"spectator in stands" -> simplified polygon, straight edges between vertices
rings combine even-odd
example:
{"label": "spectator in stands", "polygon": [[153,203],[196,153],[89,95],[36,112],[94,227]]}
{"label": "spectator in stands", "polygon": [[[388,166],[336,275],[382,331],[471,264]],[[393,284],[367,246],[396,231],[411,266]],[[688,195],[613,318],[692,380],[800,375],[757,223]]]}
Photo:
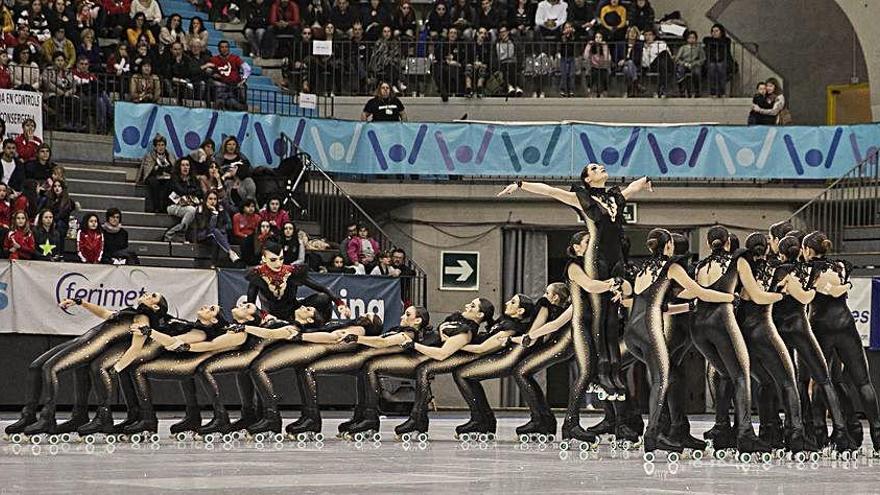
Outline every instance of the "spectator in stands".
{"label": "spectator in stands", "polygon": [[329,16],[331,9],[326,0],[304,0],[308,3],[302,16],[303,18],[302,23],[303,27],[321,28],[321,27],[331,20]]}
{"label": "spectator in stands", "polygon": [[229,41],[223,40],[218,43],[218,54],[214,56],[201,68],[211,76],[212,92],[213,98],[218,108],[236,110],[244,110],[248,107],[244,102],[244,86],[251,73],[251,67],[237,55],[230,53]]}
{"label": "spectator in stands", "polygon": [[191,172],[191,167],[188,158],[181,158],[175,166],[171,176],[170,185],[171,193],[170,197],[171,203],[166,210],[168,214],[181,218],[181,222],[166,231],[162,239],[167,242],[172,242],[178,233],[182,233],[186,244],[188,240],[187,234],[197,212],[197,205],[201,203],[202,192],[197,180]]}
{"label": "spectator in stands", "polygon": [[411,305],[412,297],[412,286],[415,275],[415,271],[407,265],[406,252],[401,248],[396,248],[391,251],[392,259],[392,265],[399,271],[401,280],[401,295],[405,306]]}
{"label": "spectator in stands", "polygon": [[370,59],[369,72],[372,78],[379,81],[389,81],[392,85],[392,90],[396,95],[406,90],[406,86],[400,79],[400,64],[401,58],[400,47],[398,41],[394,40],[392,30],[390,26],[383,26],[381,38],[374,44]]}
{"label": "spectator in stands", "polygon": [[367,43],[363,37],[363,28],[361,22],[355,22],[352,28],[352,37],[350,42],[342,45],[344,56],[344,73],[350,74],[346,78],[350,83],[352,87],[351,92],[357,95],[362,94],[366,91],[369,60],[369,52],[372,45]]}
{"label": "spectator in stands", "polygon": [[521,76],[518,70],[517,48],[516,45],[510,37],[510,29],[505,25],[499,26],[499,37],[495,44],[495,49],[494,60],[495,66],[492,71],[500,71],[507,86],[507,97],[520,96],[523,94]]}
{"label": "spectator in stands", "polygon": [[747,124],[750,125],[758,125],[767,117],[757,113],[754,109],[754,107],[765,108],[770,108],[771,106],[768,102],[766,96],[766,84],[764,80],[757,83],[755,93],[752,99],[753,107],[749,114]]}
{"label": "spectator in stands", "polygon": [[107,36],[113,38],[121,38],[124,28],[130,24],[132,0],[104,0],[103,4],[105,19],[105,27],[107,31]]}
{"label": "spectator in stands", "polygon": [[228,214],[219,203],[219,197],[216,191],[209,191],[205,196],[203,204],[199,206],[195,220],[195,237],[197,241],[210,244],[212,248],[211,264],[212,268],[217,264],[221,250],[233,264],[239,260],[239,255],[231,248],[227,233],[229,229],[230,220]]}
{"label": "spectator in stands", "polygon": [[274,228],[280,231],[285,223],[287,223],[290,219],[287,211],[281,208],[281,200],[277,196],[273,196],[268,201],[265,207],[260,210],[260,216],[262,220],[270,221]]}
{"label": "spectator in stands", "polygon": [[317,73],[318,71],[316,58],[312,53],[313,40],[312,39],[312,27],[306,26],[301,30],[300,39],[293,43],[287,65],[284,70],[285,74],[285,81],[289,90],[294,93],[302,92],[309,93],[314,91]]}
{"label": "spectator in stands", "polygon": [[36,123],[32,118],[28,117],[23,120],[22,125],[22,132],[15,138],[16,152],[20,162],[25,163],[36,158],[38,148],[42,143],[42,139],[36,135]]}
{"label": "spectator in stands", "polygon": [[207,173],[200,174],[197,167],[193,165],[192,169],[200,183],[203,193],[206,194],[210,191],[216,192],[221,206],[226,210],[228,214],[234,214],[237,210],[229,199],[220,170],[219,166],[213,161],[209,163]]}
{"label": "spectator in stands", "polygon": [[83,218],[77,239],[77,254],[80,261],[84,263],[95,264],[101,263],[103,257],[104,245],[104,241],[103,234],[100,228],[98,215],[94,213],[88,213]]}
{"label": "spectator in stands", "polygon": [[[274,242],[277,238],[277,233],[270,222],[263,220],[259,224],[258,228],[251,237],[251,241],[247,243],[247,247],[252,247],[252,251],[247,254],[246,258],[250,260],[252,265],[259,264],[262,256],[263,246],[270,242]],[[244,252],[245,246],[243,244],[242,248]]]}
{"label": "spectator in stands", "polygon": [[29,221],[33,221],[39,209],[40,199],[41,201],[38,181],[31,179],[24,179],[21,184],[20,191],[14,202],[13,210],[22,210],[27,213]]}
{"label": "spectator in stands", "polygon": [[627,25],[628,26],[627,12],[626,8],[620,5],[620,0],[610,0],[609,3],[601,7],[599,11],[598,18],[607,40],[612,43],[624,40],[625,34],[628,35]]}
{"label": "spectator in stands", "polygon": [[11,192],[10,188],[4,183],[0,181],[0,235],[5,239],[7,233],[8,233],[11,223],[12,207],[9,196],[10,196]]}
{"label": "spectator in stands", "polygon": [[[185,51],[184,45],[178,41],[171,44],[164,60],[161,71],[163,78],[162,82],[166,93],[180,101],[189,98],[203,98],[205,91],[205,83],[198,65]],[[198,165],[194,164],[194,168],[198,169]]]}
{"label": "spectator in stands", "polygon": [[77,59],[84,57],[88,60],[90,72],[102,71],[104,67],[104,54],[95,38],[95,31],[90,28],[86,28],[81,33],[80,38],[80,42],[76,49],[76,55]]}
{"label": "spectator in stands", "polygon": [[643,73],[653,72],[658,74],[658,82],[657,95],[662,98],[666,96],[666,91],[670,73],[674,63],[670,52],[666,43],[662,40],[658,40],[654,29],[652,28],[644,32],[644,47],[642,57],[642,65]]}
{"label": "spectator in stands", "polygon": [[18,158],[16,152],[16,145],[15,140],[11,138],[7,138],[3,142],[2,154],[0,154],[0,165],[2,165],[2,175],[0,175],[0,180],[14,191],[20,190],[22,181],[26,178],[25,168]]}
{"label": "spectator in stands", "polygon": [[[51,32],[54,34],[57,28],[61,27],[69,30],[68,33],[75,38],[78,33],[78,17],[73,5],[63,1],[57,1],[49,3],[47,15],[49,22]],[[88,19],[89,23],[92,20]]]}
{"label": "spectator in stands", "polygon": [[355,274],[361,275],[365,274],[363,266],[359,264],[356,264],[352,266],[345,266],[345,259],[340,255],[335,255],[324,271],[327,273],[332,273]]}
{"label": "spectator in stands", "polygon": [[597,31],[594,36],[594,39],[586,45],[583,56],[589,67],[590,89],[597,97],[603,97],[607,95],[608,84],[610,75],[610,70],[612,62],[611,51],[608,45],[604,40],[604,36],[601,31]]}
{"label": "spectator in stands", "polygon": [[478,20],[476,12],[470,4],[469,0],[456,0],[451,10],[451,23],[458,31],[462,40],[469,40],[473,39],[475,29]]}
{"label": "spectator in stands", "polygon": [[171,45],[176,42],[184,43],[186,40],[186,33],[183,29],[182,24],[182,17],[178,14],[172,14],[168,19],[165,26],[161,28],[159,36],[159,43],[160,51],[164,52]]}
{"label": "spectator in stands", "polygon": [[630,5],[630,10],[628,13],[629,24],[638,28],[643,32],[649,29],[654,29],[655,25],[655,12],[649,0],[637,0]]}
{"label": "spectator in stands", "polygon": [[335,4],[330,13],[329,18],[329,22],[333,24],[338,30],[346,34],[349,38],[351,34],[351,28],[353,24],[357,19],[357,15],[351,7],[348,0],[335,0]]}
{"label": "spectator in stands", "polygon": [[38,213],[36,222],[33,233],[34,235],[35,249],[33,259],[44,261],[62,261],[62,255],[64,247],[64,237],[60,231],[56,228],[53,214],[51,210],[43,209]]}
{"label": "spectator in stands", "polygon": [[429,15],[425,26],[431,40],[447,39],[448,30],[452,25],[452,18],[448,8],[444,0],[439,0],[433,4],[433,8]]}
{"label": "spectator in stands", "polygon": [[589,39],[592,29],[597,23],[595,15],[596,11],[595,1],[580,0],[576,0],[569,4],[567,14],[568,21],[572,23],[575,31],[575,39],[582,41]]}
{"label": "spectator in stands", "polygon": [[[300,13],[300,9],[296,2],[285,0],[276,0],[271,7],[268,20],[269,32],[271,36],[269,49],[270,51],[270,56],[279,57],[289,56],[290,52],[288,48],[289,42],[280,43],[277,41],[279,36],[296,37],[301,24]],[[252,43],[251,50],[254,49]]]}
{"label": "spectator in stands", "polygon": [[480,8],[478,13],[477,28],[482,28],[486,30],[489,36],[490,43],[494,43],[497,38],[498,30],[502,21],[501,15],[494,5],[494,0],[480,0]]}
{"label": "spectator in stands", "polygon": [[13,85],[12,79],[12,75],[9,66],[9,54],[4,50],[0,46],[0,89],[12,89]]}
{"label": "spectator in stands", "polygon": [[452,26],[448,30],[448,39],[440,45],[439,54],[434,65],[434,76],[435,82],[440,92],[442,102],[448,101],[449,93],[455,94],[459,91],[463,69],[466,64],[467,58],[467,54],[465,48],[458,38],[458,29]]}
{"label": "spectator in stands", "polygon": [[715,23],[711,29],[711,35],[704,38],[703,42],[705,46],[707,74],[710,95],[714,97],[721,97],[725,96],[728,70],[729,68],[728,63],[732,61],[731,46],[731,40],[727,36],[725,28],[720,24]]}
{"label": "spectator in stands", "polygon": [[507,26],[509,30],[509,34],[514,40],[531,42],[534,38],[535,31],[536,5],[529,0],[515,0],[514,5],[508,8]]}
{"label": "spectator in stands", "polygon": [[4,3],[0,3],[0,26],[2,26],[2,30],[0,30],[0,35],[13,31],[15,27],[14,22],[14,18],[13,13],[9,6]]}
{"label": "spectator in stands", "polygon": [[557,40],[560,38],[562,29],[567,20],[567,3],[559,0],[541,0],[537,7],[535,18],[535,24],[538,34],[545,40]]}
{"label": "spectator in stands", "polygon": [[48,19],[44,11],[42,1],[40,0],[32,0],[30,8],[21,10],[17,21],[20,25],[23,19],[28,25],[30,34],[36,38],[41,43],[47,40],[51,37],[51,33]]}
{"label": "spectator in stands", "polygon": [[142,35],[138,40],[134,49],[135,50],[128,52],[132,54],[131,67],[132,73],[136,75],[140,73],[141,65],[146,62],[150,62],[153,67],[158,66],[158,54],[154,46],[151,46],[146,36]]}
{"label": "spectator in stands", "polygon": [[105,212],[105,221],[101,227],[103,233],[104,247],[101,263],[112,264],[139,265],[140,263],[138,256],[129,250],[129,236],[128,232],[122,225],[122,212],[118,208],[112,207]]}
{"label": "spectator in stands", "polygon": [[29,218],[26,212],[21,210],[15,210],[11,217],[10,231],[6,235],[3,246],[10,260],[27,260],[32,258],[35,252],[35,238],[30,226]]}
{"label": "spectator in stands", "polygon": [[640,93],[639,84],[639,80],[643,49],[643,42],[639,39],[640,35],[637,27],[631,27],[627,32],[625,43],[622,45],[617,62],[617,66],[622,70],[627,82],[626,96],[636,96]]}
{"label": "spectator in stands", "polygon": [[419,31],[417,18],[415,12],[409,0],[401,0],[393,15],[392,21],[393,33],[395,38],[406,42],[415,40]]}
{"label": "spectator in stands", "polygon": [[152,148],[143,158],[135,178],[136,184],[146,185],[148,189],[147,210],[154,213],[160,213],[166,210],[166,202],[169,192],[169,184],[174,163],[178,160],[167,147],[167,140],[162,136],[157,134],[152,141]]}
{"label": "spectator in stands", "polygon": [[205,27],[203,20],[197,16],[191,19],[187,33],[185,46],[193,47],[193,40],[200,40],[202,49],[207,46],[209,39],[209,33]]}
{"label": "spectator in stands", "polygon": [[189,154],[190,161],[194,172],[197,176],[205,176],[209,175],[209,168],[211,164],[216,164],[214,155],[215,151],[215,144],[213,140],[208,138],[202,142],[198,148]]}
{"label": "spectator in stands", "polygon": [[13,88],[18,90],[31,91],[40,91],[40,70],[38,64],[32,60],[32,52],[25,46],[20,46],[16,47],[13,53],[14,61],[10,66]]}
{"label": "spectator in stands", "polygon": [[51,159],[51,149],[49,145],[45,143],[41,143],[37,146],[37,150],[34,158],[24,164],[25,170],[25,178],[34,179],[42,183],[51,178],[52,170],[56,165]]}
{"label": "spectator in stands", "polygon": [[41,84],[49,113],[54,115],[55,125],[64,130],[83,130],[83,125],[81,119],[82,115],[80,98],[75,94],[75,88],[72,72],[67,69],[65,55],[58,51],[53,57],[53,65],[45,70],[42,75]]}
{"label": "spectator in stands", "polygon": [[[278,15],[273,3],[271,4],[265,0],[255,0],[251,2],[244,3],[244,16],[245,26],[243,31],[249,47],[249,56],[256,58],[262,58],[264,51],[267,55],[271,55],[272,50],[265,50],[266,33],[270,26],[270,22],[273,11]],[[288,1],[288,5],[296,5]]]}
{"label": "spectator in stands", "polygon": [[559,52],[560,58],[560,97],[571,97],[575,96],[575,88],[576,58],[578,54],[578,43],[575,37],[575,30],[572,22],[566,22],[561,35]]}
{"label": "spectator in stands", "polygon": [[232,200],[237,203],[249,199],[256,201],[256,185],[252,177],[252,167],[248,159],[240,150],[239,144],[237,140],[234,136],[230,136],[223,142],[219,165],[226,188],[232,195]]}
{"label": "spectator in stands", "polygon": [[55,180],[52,184],[48,191],[47,198],[46,207],[52,211],[55,221],[56,228],[61,232],[66,232],[68,228],[71,215],[76,211],[77,207],[75,202],[70,198],[67,183],[62,180]]}
{"label": "spectator in stands", "polygon": [[358,233],[358,223],[350,223],[346,225],[346,235],[339,244],[339,251],[342,256],[347,257],[348,244],[353,238],[357,237]]}
{"label": "spectator in stands", "polygon": [[383,251],[378,256],[378,262],[375,267],[371,270],[370,275],[395,277],[399,277],[401,273],[392,263],[392,257],[391,253],[387,251]]}
{"label": "spectator in stands", "polygon": [[706,55],[695,31],[690,30],[685,33],[686,44],[680,47],[675,57],[676,67],[676,77],[679,87],[679,92],[682,96],[695,97],[699,97],[701,92],[702,78],[702,73],[703,67],[706,61]]}
{"label": "spectator in stands", "polygon": [[242,203],[241,210],[233,215],[232,224],[233,241],[241,246],[241,252],[243,260],[248,266],[257,264],[258,260],[253,258],[254,252],[254,234],[262,221],[258,213],[256,213],[256,203],[252,200],[247,200]]}
{"label": "spectator in stands", "polygon": [[[489,74],[489,68],[493,66],[493,60],[492,62],[494,48],[490,39],[489,31],[484,26],[477,29],[477,36],[470,48],[471,55],[465,67],[465,96],[469,98],[473,96],[475,91],[478,98],[482,98],[485,94],[485,86],[486,80]],[[476,89],[474,89],[474,79],[476,79]]]}
{"label": "spectator in stands", "polygon": [[152,64],[149,60],[144,60],[140,66],[140,73],[136,74],[131,78],[129,88],[129,94],[132,102],[137,103],[158,103],[161,96],[161,82],[158,76],[154,74]]}
{"label": "spectator in stands", "polygon": [[308,239],[299,235],[299,232],[294,223],[290,221],[287,221],[283,224],[278,241],[282,248],[282,252],[285,264],[293,265],[294,264],[304,264],[307,248],[304,239]]}
{"label": "spectator in stands", "polygon": [[[759,115],[758,124],[763,125],[785,125],[790,124],[779,117],[786,108],[786,103],[782,88],[779,82],[776,78],[769,78],[765,83],[765,88],[767,105],[761,105],[753,104],[752,111]],[[765,107],[769,105],[769,109]]]}
{"label": "spectator in stands", "polygon": [[400,99],[391,94],[392,91],[389,83],[383,81],[378,84],[375,95],[365,105],[361,117],[361,121],[384,122],[406,121],[406,115],[405,108]]}
{"label": "spectator in stands", "polygon": [[189,55],[194,62],[199,73],[202,79],[207,79],[207,75],[201,70],[201,66],[209,62],[211,58],[211,53],[206,48],[206,44],[199,39],[195,38],[190,40],[189,45]]}
{"label": "spectator in stands", "polygon": [[347,249],[348,259],[351,264],[362,264],[366,267],[372,267],[376,261],[376,257],[379,252],[379,244],[374,238],[370,237],[370,233],[369,228],[365,225],[358,225],[358,236],[353,238],[348,242]]}
{"label": "spectator in stands", "polygon": [[44,58],[48,60],[52,59],[54,54],[59,52],[63,54],[65,58],[67,68],[71,68],[75,62],[76,56],[76,50],[72,42],[66,36],[64,26],[57,26],[53,32],[53,36],[43,42],[42,47]]}
{"label": "spectator in stands", "polygon": [[385,6],[381,0],[369,0],[363,7],[361,18],[361,22],[364,29],[364,37],[370,41],[375,41],[381,37],[383,27],[392,25],[391,15],[387,10]]}
{"label": "spectator in stands", "polygon": [[161,8],[157,0],[133,0],[130,11],[132,18],[136,18],[140,14],[145,15],[145,26],[152,34],[153,38],[158,37],[160,31],[162,19],[162,13]]}
{"label": "spectator in stands", "polygon": [[[126,32],[127,41],[132,48],[136,46],[142,35],[146,38],[148,42],[151,46],[156,44],[156,38],[148,27],[145,15],[141,11],[141,13],[134,14],[130,26]],[[135,0],[136,5],[141,0]]]}
{"label": "spectator in stands", "polygon": [[127,79],[130,74],[132,69],[131,64],[132,59],[130,55],[128,45],[124,43],[119,43],[116,48],[115,52],[109,57],[107,64],[107,72],[109,75],[108,82],[108,86],[115,89],[123,96],[128,89]]}

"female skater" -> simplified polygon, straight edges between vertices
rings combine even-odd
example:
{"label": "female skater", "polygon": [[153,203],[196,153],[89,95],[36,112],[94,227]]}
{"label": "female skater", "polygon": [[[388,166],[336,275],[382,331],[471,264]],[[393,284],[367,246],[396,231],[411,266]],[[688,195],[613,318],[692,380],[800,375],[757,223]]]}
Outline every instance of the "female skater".
{"label": "female skater", "polygon": [[[518,181],[504,189],[499,195],[510,194],[519,189],[553,198],[574,208],[583,219],[590,234],[590,244],[584,256],[584,271],[591,280],[604,280],[610,278],[617,264],[623,260],[621,245],[624,221],[622,214],[628,199],[639,191],[652,190],[651,183],[646,177],[634,181],[622,190],[616,187],[605,189],[608,176],[604,166],[592,163],[585,166],[581,173],[581,182],[570,191],[566,191],[540,183]],[[599,357],[596,365],[597,381],[609,394],[621,396],[625,395],[625,386],[619,377],[619,325],[617,321],[617,313],[610,294],[591,293],[589,297],[591,314],[590,326],[575,324],[573,340],[580,376],[570,394],[569,412],[581,404],[592,377],[589,354],[593,352]],[[562,435],[584,431],[578,425],[566,424]]]}
{"label": "female skater", "polygon": [[644,449],[646,453],[655,450],[681,451],[682,447],[659,430],[659,416],[665,402],[668,386],[670,361],[665,341],[663,323],[663,303],[673,281],[686,289],[678,296],[685,299],[695,297],[708,302],[733,302],[733,296],[704,288],[691,279],[681,265],[682,257],[672,258],[674,244],[671,234],[663,229],[654,229],[648,234],[647,245],[652,255],[644,264],[634,280],[632,306],[624,337],[627,347],[633,356],[646,364],[651,382],[648,425],[644,437]]}
{"label": "female skater", "polygon": [[357,401],[352,418],[337,427],[340,434],[347,432],[349,427],[364,419],[364,404],[365,386],[360,371],[366,362],[375,357],[403,352],[401,345],[405,342],[404,334],[408,334],[410,339],[429,345],[436,345],[439,341],[439,337],[429,324],[429,314],[424,308],[409,306],[401,316],[400,325],[392,328],[378,336],[367,336],[351,333],[346,329],[339,330],[339,342],[355,342],[365,347],[355,351],[328,356],[315,361],[302,369],[303,401],[319,413],[316,375],[337,374],[356,374]]}
{"label": "female skater", "polygon": [[105,321],[69,342],[61,345],[39,357],[30,367],[28,377],[29,400],[22,418],[26,422],[31,419],[42,389],[46,394],[46,400],[39,420],[25,427],[21,432],[27,435],[46,434],[56,433],[55,409],[59,385],[58,376],[62,372],[79,368],[86,368],[92,359],[117,342],[122,342],[129,338],[131,329],[143,326],[160,326],[167,313],[167,302],[161,294],[154,292],[142,294],[137,300],[137,306],[116,312],[79,299],[64,299],[59,305],[63,311],[76,304]]}
{"label": "female skater", "polygon": [[320,358],[334,353],[349,352],[357,348],[357,344],[350,342],[340,342],[341,337],[348,333],[360,336],[366,335],[373,336],[379,335],[382,330],[382,320],[376,314],[369,314],[354,320],[347,320],[329,323],[319,328],[303,329],[284,341],[272,345],[253,361],[248,368],[248,374],[255,385],[259,397],[265,407],[262,419],[247,428],[250,433],[280,432],[282,421],[278,406],[278,398],[269,374],[285,369],[295,368],[297,384],[303,401],[302,413],[300,419],[288,425],[286,431],[291,435],[297,435],[301,433],[317,433],[321,431],[321,420],[317,405],[308,400],[303,385],[302,368]]}
{"label": "female skater", "polygon": [[[832,243],[824,233],[816,231],[809,234],[803,239],[802,254],[810,269],[810,288],[817,290],[810,307],[809,321],[818,342],[826,358],[834,354],[838,355],[845,368],[845,373],[856,388],[868,421],[873,448],[877,451],[880,447],[880,412],[874,388],[871,382],[865,353],[851,312],[847,304],[847,295],[852,286],[849,280],[849,269],[846,264],[827,259],[825,255],[832,249]],[[857,448],[858,444],[850,447]]]}

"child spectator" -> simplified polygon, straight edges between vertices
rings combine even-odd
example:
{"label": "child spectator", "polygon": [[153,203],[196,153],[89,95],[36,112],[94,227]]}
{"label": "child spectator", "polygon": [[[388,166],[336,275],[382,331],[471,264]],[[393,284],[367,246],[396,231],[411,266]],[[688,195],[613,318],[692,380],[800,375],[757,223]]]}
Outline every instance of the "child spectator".
{"label": "child spectator", "polygon": [[121,221],[122,217],[122,213],[118,208],[112,207],[107,210],[105,214],[105,221],[101,227],[104,238],[104,253],[101,262],[107,264],[115,264],[138,265],[140,264],[138,256],[129,250],[129,236],[127,231],[122,225]]}
{"label": "child spectator", "polygon": [[753,107],[748,116],[748,125],[758,125],[763,116],[755,111],[755,107],[766,109],[771,107],[766,98],[766,85],[764,81],[757,82],[756,91],[752,98]]}
{"label": "child spectator", "polygon": [[370,236],[370,232],[368,227],[361,224],[358,228],[358,236],[351,239],[348,244],[347,249],[348,259],[351,264],[361,264],[372,267],[375,262],[376,255],[379,253],[379,245],[377,241]]}
{"label": "child spectator", "polygon": [[103,256],[104,244],[104,238],[99,226],[99,219],[97,214],[91,213],[84,216],[78,236],[77,241],[77,254],[81,262],[85,263],[94,264],[100,263]]}
{"label": "child spectator", "polygon": [[22,129],[22,133],[15,138],[15,145],[18,158],[21,163],[25,163],[36,158],[38,148],[42,143],[42,139],[35,134],[36,130],[36,122],[31,118],[27,118],[23,120]]}
{"label": "child spectator", "polygon": [[34,230],[35,248],[34,259],[46,261],[62,261],[62,254],[64,246],[64,237],[55,226],[55,220],[52,211],[44,209],[39,212]]}
{"label": "child spectator", "polygon": [[277,197],[271,197],[266,206],[260,212],[261,219],[271,222],[274,228],[280,231],[283,228],[284,224],[290,221],[288,211],[281,209],[281,200]]}
{"label": "child spectator", "polygon": [[30,227],[30,222],[27,213],[21,210],[13,212],[11,229],[7,234],[4,241],[4,249],[9,255],[9,260],[27,260],[33,257],[35,250],[35,238]]}
{"label": "child spectator", "polygon": [[370,275],[399,277],[401,273],[392,263],[392,257],[391,253],[387,251],[383,251],[378,257],[379,263],[371,270]]}

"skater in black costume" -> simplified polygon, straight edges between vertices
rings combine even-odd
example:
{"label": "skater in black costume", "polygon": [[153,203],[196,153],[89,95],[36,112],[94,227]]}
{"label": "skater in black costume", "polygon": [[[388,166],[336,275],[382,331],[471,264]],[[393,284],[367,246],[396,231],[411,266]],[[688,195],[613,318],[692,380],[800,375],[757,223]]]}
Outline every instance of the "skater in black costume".
{"label": "skater in black costume", "polygon": [[455,382],[470,411],[470,421],[456,427],[456,435],[471,433],[496,434],[496,420],[481,383],[482,380],[509,376],[513,368],[526,353],[528,349],[520,345],[511,345],[510,339],[527,333],[536,306],[532,299],[522,294],[517,294],[505,303],[504,315],[487,332],[479,332],[469,345],[463,346],[462,351],[481,355],[474,361],[458,368],[452,373]]}
{"label": "skater in black costume", "polygon": [[[880,449],[880,412],[874,387],[871,382],[865,352],[851,312],[847,304],[847,295],[852,286],[849,280],[850,266],[843,262],[830,260],[825,256],[832,249],[832,244],[825,234],[817,231],[809,234],[803,239],[802,254],[810,269],[810,288],[817,290],[810,307],[809,322],[826,359],[836,353],[843,365],[845,374],[856,389],[867,419],[873,448]],[[850,447],[857,448],[858,444]]]}
{"label": "skater in black costume", "polygon": [[[115,312],[80,299],[64,299],[59,305],[64,311],[74,305],[78,305],[105,321],[78,337],[41,356],[29,369],[28,380],[29,400],[22,414],[21,420],[7,428],[7,434],[22,433],[28,435],[57,433],[55,415],[57,397],[59,385],[58,375],[64,371],[82,369],[87,373],[89,364],[94,358],[114,344],[125,341],[130,338],[132,328],[160,326],[167,313],[167,303],[161,294],[152,292],[142,294],[137,300],[137,306],[128,308]],[[39,420],[35,418],[36,405],[42,391],[47,396]]]}
{"label": "skater in black costume", "polygon": [[[416,383],[415,398],[409,417],[405,422],[395,427],[396,435],[401,436],[415,432],[428,432],[428,407],[432,398],[430,386],[434,377],[439,374],[450,373],[459,367],[477,359],[481,355],[460,351],[464,346],[472,342],[480,332],[484,332],[487,338],[493,338],[497,332],[505,332],[506,328],[496,327],[494,317],[495,308],[491,302],[484,298],[477,298],[464,305],[463,311],[454,313],[445,319],[438,327],[442,343],[441,347],[428,346],[414,342],[411,344],[416,352],[428,357],[427,361],[419,364],[414,371]],[[406,341],[404,347],[410,344]]]}
{"label": "skater in black costume", "polygon": [[354,320],[334,321],[323,326],[304,329],[288,341],[277,342],[265,350],[248,366],[248,373],[265,408],[263,418],[246,429],[253,434],[272,431],[280,432],[282,420],[278,407],[278,398],[269,374],[285,369],[291,368],[295,369],[297,383],[303,403],[301,418],[287,426],[286,431],[291,435],[310,432],[316,433],[321,431],[321,419],[317,403],[310,400],[303,383],[303,373],[302,368],[325,356],[355,350],[357,344],[340,340],[346,334],[376,336],[382,332],[382,320],[376,314],[369,314]]}
{"label": "skater in black costume", "polygon": [[832,443],[840,450],[848,450],[852,442],[848,437],[845,419],[829,372],[827,363],[810,325],[807,313],[807,305],[813,302],[816,295],[815,289],[805,289],[809,282],[809,276],[806,265],[800,261],[801,244],[795,236],[787,236],[776,243],[781,263],[775,271],[771,287],[784,286],[784,298],[773,305],[773,320],[781,337],[788,348],[796,351],[800,362],[817,387],[821,388],[830,410],[833,424]]}
{"label": "skater in black costume", "polygon": [[668,388],[670,360],[665,340],[663,314],[665,298],[674,281],[685,289],[678,297],[686,299],[696,297],[704,301],[720,303],[733,301],[733,295],[703,288],[687,275],[686,269],[680,265],[685,261],[681,256],[673,258],[674,244],[671,234],[663,229],[654,229],[648,234],[647,245],[652,255],[645,263],[637,275],[632,289],[633,297],[625,302],[631,305],[630,317],[626,327],[624,339],[628,349],[633,356],[646,364],[651,384],[648,425],[644,435],[644,452],[656,450],[681,451],[683,447],[678,443],[670,439],[660,430],[659,420],[666,398]]}
{"label": "skater in black costume", "polygon": [[[589,234],[590,244],[584,256],[583,270],[591,280],[605,280],[611,277],[616,265],[622,261],[623,212],[628,199],[641,190],[651,190],[651,182],[646,178],[637,179],[622,190],[617,187],[605,189],[608,176],[604,166],[597,164],[587,164],[581,172],[581,182],[573,187],[571,191],[566,191],[540,183],[518,181],[504,189],[499,195],[510,194],[519,189],[553,198],[574,208],[586,223]],[[586,440],[590,435],[578,425],[570,422],[576,415],[571,412],[582,403],[595,368],[597,382],[608,394],[625,395],[625,386],[620,378],[619,329],[616,307],[610,294],[592,293],[589,297],[591,316],[589,326],[583,326],[575,321],[573,339],[580,375],[570,395],[569,413],[562,429],[563,437],[574,438],[580,435]],[[590,351],[598,357],[593,367],[587,355]]]}

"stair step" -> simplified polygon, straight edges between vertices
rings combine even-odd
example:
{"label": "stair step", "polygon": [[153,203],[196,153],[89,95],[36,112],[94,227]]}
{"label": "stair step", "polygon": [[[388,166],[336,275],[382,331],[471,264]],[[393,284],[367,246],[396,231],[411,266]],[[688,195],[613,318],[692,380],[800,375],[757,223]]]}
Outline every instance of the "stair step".
{"label": "stair step", "polygon": [[65,175],[67,179],[73,179],[87,181],[125,182],[128,174],[122,170],[113,170],[94,168],[89,168],[78,166],[70,166],[64,165]]}
{"label": "stair step", "polygon": [[874,252],[847,252],[837,253],[836,256],[837,257],[847,260],[857,267],[880,267],[880,251],[876,251]]}
{"label": "stair step", "polygon": [[73,200],[79,202],[81,209],[90,209],[101,210],[103,213],[107,208],[114,207],[118,208],[124,212],[143,212],[145,208],[145,198],[140,198],[120,196],[91,194],[82,194],[75,192],[70,195]]}
{"label": "stair step", "polygon": [[163,256],[140,256],[139,258],[142,266],[181,268],[207,268],[209,264],[203,260],[198,261],[191,258],[178,258]]}
{"label": "stair step", "polygon": [[171,256],[171,250],[170,243],[162,241],[129,241],[129,250],[135,253],[139,256]]}
{"label": "stair step", "polygon": [[871,240],[880,239],[880,225],[868,225],[866,226],[850,226],[844,228],[844,241]]}
{"label": "stair step", "polygon": [[[180,219],[166,214],[146,213],[141,207],[141,211],[131,211],[120,208],[123,212],[123,224],[127,228],[135,226],[144,227],[153,227],[162,228],[164,234],[164,230],[179,223]],[[88,208],[84,207],[79,213],[82,215],[89,213],[97,213],[102,220],[107,208]]]}
{"label": "stair step", "polygon": [[[161,241],[164,234],[167,229],[166,227],[144,226],[137,225],[131,226],[126,224],[125,229],[129,232],[129,241]],[[125,213],[125,219],[128,220],[129,215]]]}
{"label": "stair step", "polygon": [[[880,237],[874,239],[852,240],[846,240],[843,244],[844,248],[843,249],[844,252],[880,252]],[[878,259],[876,264],[880,264],[880,259]]]}
{"label": "stair step", "polygon": [[87,180],[77,179],[68,179],[68,188],[76,194],[92,194],[144,198],[148,192],[146,188],[129,182],[119,181]]}

